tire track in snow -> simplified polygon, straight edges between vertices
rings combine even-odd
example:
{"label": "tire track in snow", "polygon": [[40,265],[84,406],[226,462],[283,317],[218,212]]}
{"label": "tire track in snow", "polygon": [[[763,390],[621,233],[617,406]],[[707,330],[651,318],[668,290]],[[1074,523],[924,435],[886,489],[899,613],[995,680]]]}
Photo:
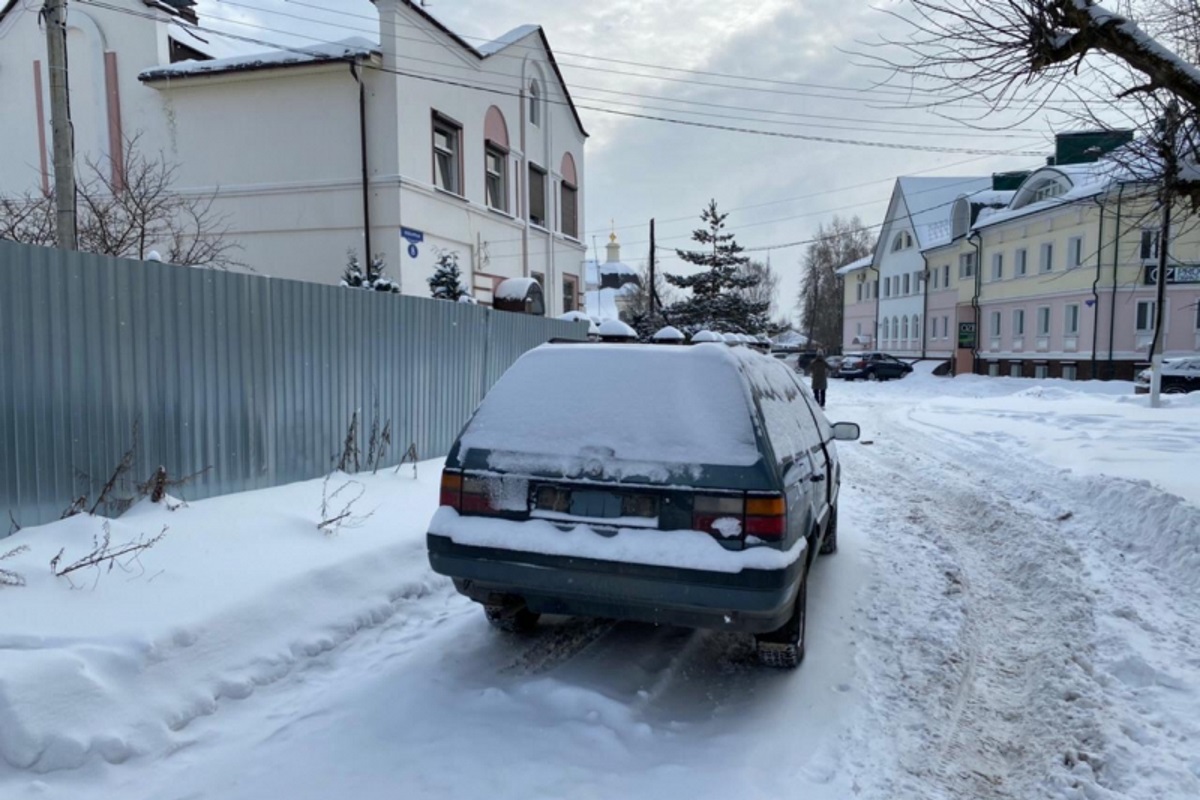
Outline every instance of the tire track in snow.
{"label": "tire track in snow", "polygon": [[[900,687],[880,685],[873,701],[884,725],[899,726],[895,742],[899,771],[880,788],[882,794],[988,798],[1021,798],[1043,795],[1047,777],[1062,770],[1063,761],[1096,752],[1100,736],[1093,713],[1078,701],[1096,689],[1075,655],[1089,652],[1095,632],[1091,604],[1079,581],[1079,558],[1062,537],[1058,522],[1020,497],[1026,481],[1005,479],[1005,470],[1016,468],[989,448],[949,437],[919,435],[898,415],[885,413],[886,432],[873,448],[846,448],[847,472],[857,483],[885,496],[873,514],[873,547],[883,599],[876,597],[867,612],[871,639],[860,661],[869,678],[898,681]],[[988,465],[987,483],[972,475],[968,465]],[[905,637],[898,648],[891,639]],[[919,620],[901,618],[919,613]]]}

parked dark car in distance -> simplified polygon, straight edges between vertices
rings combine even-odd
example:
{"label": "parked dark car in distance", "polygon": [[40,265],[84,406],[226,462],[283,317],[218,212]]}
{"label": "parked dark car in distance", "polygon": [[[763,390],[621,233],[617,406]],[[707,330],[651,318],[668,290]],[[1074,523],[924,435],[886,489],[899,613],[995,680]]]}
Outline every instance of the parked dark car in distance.
{"label": "parked dark car in distance", "polygon": [[[1160,391],[1166,394],[1182,394],[1200,390],[1200,356],[1186,356],[1188,357],[1163,358]],[[1145,394],[1151,392],[1151,369],[1144,369],[1135,378],[1135,394]]]}
{"label": "parked dark car in distance", "polygon": [[835,552],[841,470],[834,441],[858,438],[855,423],[830,424],[796,374],[779,360],[740,347],[706,344],[683,347],[600,345],[543,345],[520,358],[487,395],[449,452],[442,479],[441,506],[430,524],[427,542],[432,569],[452,578],[458,591],[483,605],[490,623],[507,630],[529,629],[543,613],[602,617],[753,633],[762,664],[793,668],[803,659],[809,572],[817,554]]}
{"label": "parked dark car in distance", "polygon": [[863,379],[875,381],[901,378],[912,372],[912,365],[883,352],[865,352],[844,354],[835,375],[847,380]]}

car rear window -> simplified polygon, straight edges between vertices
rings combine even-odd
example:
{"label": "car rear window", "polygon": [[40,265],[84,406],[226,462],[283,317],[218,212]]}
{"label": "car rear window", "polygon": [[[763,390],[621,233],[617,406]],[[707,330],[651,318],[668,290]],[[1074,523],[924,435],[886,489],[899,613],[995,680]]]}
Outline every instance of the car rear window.
{"label": "car rear window", "polygon": [[563,470],[578,464],[578,459],[597,460],[611,476],[611,461],[633,463],[644,472],[656,465],[711,465],[750,466],[761,460],[751,418],[749,393],[732,350],[721,344],[682,346],[597,345],[544,345],[522,356],[488,393],[460,439],[460,448],[524,455],[519,459],[508,459],[511,468]]}

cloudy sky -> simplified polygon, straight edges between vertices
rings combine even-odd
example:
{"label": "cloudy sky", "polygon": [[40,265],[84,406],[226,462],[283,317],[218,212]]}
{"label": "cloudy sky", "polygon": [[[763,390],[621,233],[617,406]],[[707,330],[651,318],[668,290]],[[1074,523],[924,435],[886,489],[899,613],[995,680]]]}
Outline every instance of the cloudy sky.
{"label": "cloudy sky", "polygon": [[[897,175],[969,176],[1038,165],[1039,157],[1015,153],[1051,152],[1054,128],[1070,124],[1066,117],[1046,113],[1005,130],[1004,119],[988,115],[981,128],[953,120],[981,116],[982,107],[962,106],[934,112],[896,86],[879,86],[890,76],[852,53],[873,52],[869,44],[904,32],[889,10],[904,12],[904,3],[890,0],[768,0],[740,4],[726,0],[632,0],[429,0],[429,10],[475,45],[527,22],[543,26],[591,137],[586,148],[586,231],[602,247],[611,225],[616,225],[624,262],[636,264],[646,261],[649,218],[656,218],[659,244],[685,247],[702,207],[713,197],[729,214],[728,227],[756,258],[769,259],[782,278],[778,313],[791,313],[799,281],[803,242],[835,214],[860,217],[867,226],[880,222]],[[293,43],[343,39],[357,34],[378,39],[369,0],[201,0],[201,23],[268,40]],[[612,109],[783,134],[789,138],[702,128],[617,116],[597,109]],[[680,264],[671,253],[659,253],[667,270]]]}

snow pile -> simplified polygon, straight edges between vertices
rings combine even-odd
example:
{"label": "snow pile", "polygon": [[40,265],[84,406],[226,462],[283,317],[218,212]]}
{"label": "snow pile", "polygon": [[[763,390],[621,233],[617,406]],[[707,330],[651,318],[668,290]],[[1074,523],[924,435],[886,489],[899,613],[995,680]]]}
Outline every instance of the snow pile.
{"label": "snow pile", "polygon": [[683,348],[595,344],[591,345],[546,345],[524,354],[488,393],[462,435],[460,459],[470,450],[490,451],[489,465],[503,471],[540,471],[570,475],[585,473],[614,477],[635,475],[663,482],[673,473],[693,474],[704,465],[752,466],[760,460],[746,395],[736,359],[727,348],[707,345]]}
{"label": "snow pile", "polygon": [[[4,540],[3,550],[26,544],[28,551],[3,563],[26,579],[27,586],[0,590],[5,620],[0,639],[0,766],[48,773],[101,761],[115,764],[175,748],[192,722],[287,676],[306,662],[397,614],[409,601],[444,587],[444,581],[426,570],[423,533],[436,504],[440,461],[420,464],[420,481],[407,474],[356,477],[367,489],[355,510],[363,516],[375,512],[359,526],[331,536],[319,531],[322,480],[202,501],[172,511],[147,503],[110,522],[84,515],[22,531]],[[62,549],[61,567],[88,553],[106,525],[114,545],[167,529],[164,539],[125,567],[80,570],[68,577],[54,578],[47,564]],[[349,479],[343,475],[329,483],[334,489]]]}

